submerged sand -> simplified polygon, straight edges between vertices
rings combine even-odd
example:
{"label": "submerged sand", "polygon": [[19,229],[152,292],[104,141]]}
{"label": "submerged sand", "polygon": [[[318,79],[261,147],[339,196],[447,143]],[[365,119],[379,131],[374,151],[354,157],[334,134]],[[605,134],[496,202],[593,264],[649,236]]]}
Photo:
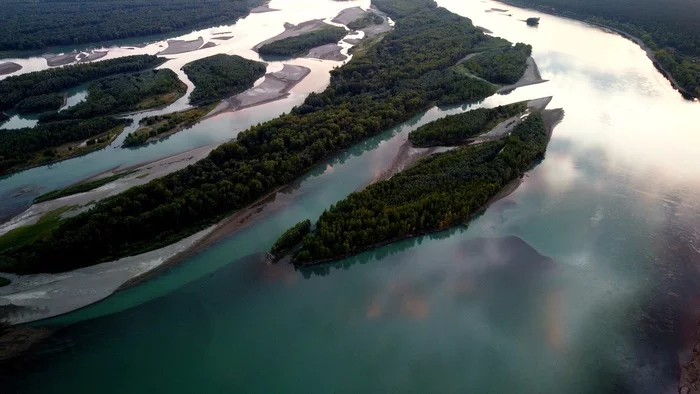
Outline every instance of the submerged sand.
{"label": "submerged sand", "polygon": [[22,66],[16,63],[12,62],[2,62],[4,63],[0,63],[0,75],[4,75],[8,74],[13,73],[22,69]]}

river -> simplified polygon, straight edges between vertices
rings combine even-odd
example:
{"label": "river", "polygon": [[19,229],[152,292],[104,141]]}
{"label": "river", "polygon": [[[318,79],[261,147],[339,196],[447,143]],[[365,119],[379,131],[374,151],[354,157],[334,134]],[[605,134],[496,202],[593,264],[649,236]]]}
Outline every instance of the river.
{"label": "river", "polygon": [[[403,125],[371,139],[318,166],[290,188],[278,194],[262,220],[230,236],[158,276],[82,310],[41,323],[61,329],[4,373],[7,392],[203,392],[207,393],[508,392],[529,393],[676,392],[680,359],[696,327],[700,297],[700,186],[700,104],[684,100],[654,68],[642,49],[621,37],[575,21],[484,1],[440,0],[439,4],[510,40],[529,43],[546,83],[530,86],[476,105],[489,106],[552,95],[551,108],[565,108],[566,116],[554,132],[545,160],[528,173],[521,187],[465,227],[397,243],[330,265],[298,271],[284,264],[268,266],[259,257],[285,228],[305,218],[315,219],[327,207],[381,174],[400,148],[410,130],[446,114],[465,111],[469,106],[430,110]],[[531,28],[518,19],[541,16],[540,28]],[[506,13],[484,12],[492,8],[510,9]]]}

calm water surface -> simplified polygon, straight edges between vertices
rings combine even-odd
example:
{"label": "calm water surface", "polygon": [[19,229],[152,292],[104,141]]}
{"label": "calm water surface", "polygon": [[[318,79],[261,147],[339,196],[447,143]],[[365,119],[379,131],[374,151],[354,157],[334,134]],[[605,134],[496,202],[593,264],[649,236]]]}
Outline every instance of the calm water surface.
{"label": "calm water surface", "polygon": [[[683,100],[655,70],[641,49],[622,38],[576,22],[483,1],[440,0],[440,4],[509,40],[531,43],[543,77],[551,81],[487,99],[479,105],[488,106],[551,95],[555,96],[549,108],[564,107],[567,116],[555,131],[545,160],[529,173],[522,186],[509,197],[493,205],[467,227],[393,244],[332,265],[298,271],[286,265],[265,266],[259,256],[287,226],[306,218],[315,219],[327,207],[373,179],[390,163],[411,129],[446,114],[464,111],[469,107],[434,109],[319,166],[288,190],[277,195],[266,218],[220,242],[156,278],[95,305],[48,322],[62,330],[9,373],[5,387],[18,392],[204,392],[208,393],[507,392],[529,393],[674,392],[681,350],[695,327],[699,302],[700,161],[700,104]],[[533,29],[516,20],[541,15],[541,27]],[[491,7],[510,8],[513,17],[483,12]],[[232,125],[222,121],[220,133],[231,132]]]}

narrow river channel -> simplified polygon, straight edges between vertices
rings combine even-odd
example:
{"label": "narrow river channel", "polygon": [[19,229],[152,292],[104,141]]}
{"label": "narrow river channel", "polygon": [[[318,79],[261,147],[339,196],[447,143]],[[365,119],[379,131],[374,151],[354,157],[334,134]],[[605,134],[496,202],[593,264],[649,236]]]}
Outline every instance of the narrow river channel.
{"label": "narrow river channel", "polygon": [[[57,333],[1,374],[8,392],[142,393],[163,392],[242,393],[507,392],[530,393],[675,392],[681,363],[700,316],[700,160],[700,103],[684,100],[656,70],[641,48],[621,37],[578,22],[511,7],[489,0],[442,0],[438,3],[511,41],[530,43],[543,78],[550,81],[490,98],[476,105],[432,110],[355,147],[321,165],[275,197],[263,218],[154,278],[81,310],[39,324],[60,328]],[[410,130],[448,113],[554,95],[550,108],[564,108],[566,116],[554,132],[545,160],[529,172],[519,189],[464,227],[383,247],[331,265],[297,271],[286,265],[264,265],[260,256],[287,226],[307,218],[316,218],[323,210],[381,174],[395,157]],[[275,116],[303,98],[304,89],[284,102],[215,118],[199,131],[179,133],[163,144],[147,148],[164,154],[223,139],[250,124]],[[274,18],[295,23],[321,15],[326,18],[355,3],[294,0],[294,7],[272,0],[271,8],[285,8]],[[26,183],[51,184],[52,171],[67,179],[86,157],[49,168],[37,168],[0,181],[3,190]],[[246,40],[257,42],[276,33],[254,25]],[[540,15],[540,28],[531,28],[520,20]]]}

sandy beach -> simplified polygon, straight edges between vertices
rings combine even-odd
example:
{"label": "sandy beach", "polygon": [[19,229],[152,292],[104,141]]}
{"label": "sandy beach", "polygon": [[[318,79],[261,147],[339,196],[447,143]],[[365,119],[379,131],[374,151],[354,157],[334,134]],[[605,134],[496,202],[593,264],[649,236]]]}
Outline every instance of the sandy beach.
{"label": "sandy beach", "polygon": [[312,48],[309,52],[305,57],[309,58],[313,58],[322,60],[345,61],[347,58],[347,56],[341,53],[342,48],[337,44],[327,44],[318,47]]}

